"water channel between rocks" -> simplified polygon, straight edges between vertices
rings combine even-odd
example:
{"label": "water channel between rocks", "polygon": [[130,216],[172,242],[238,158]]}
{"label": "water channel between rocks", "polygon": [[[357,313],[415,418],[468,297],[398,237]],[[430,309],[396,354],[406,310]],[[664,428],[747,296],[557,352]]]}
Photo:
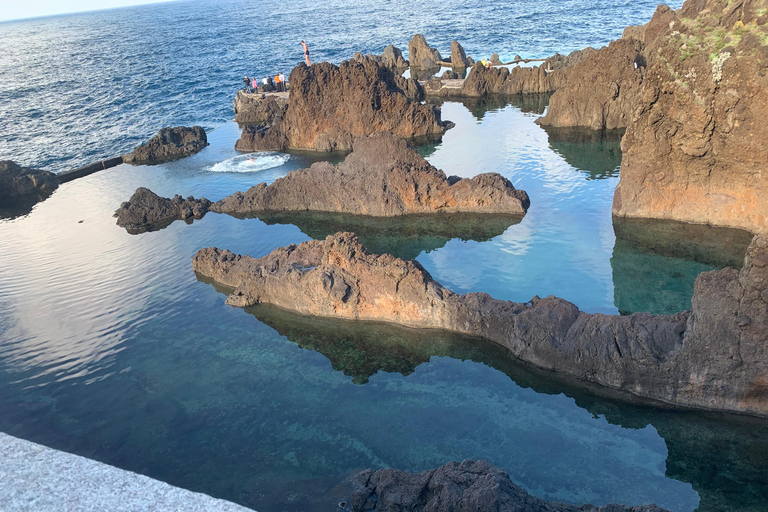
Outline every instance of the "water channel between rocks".
{"label": "water channel between rocks", "polygon": [[448,173],[464,177],[498,171],[531,195],[531,208],[523,219],[461,217],[378,220],[328,215],[268,215],[242,219],[213,213],[189,225],[179,221],[160,231],[131,235],[116,225],[111,213],[141,185],[167,197],[177,193],[216,200],[261,181],[271,181],[318,158],[308,153],[255,156],[254,173],[232,148],[239,132],[231,122],[208,134],[212,145],[193,157],[153,168],[120,166],[64,185],[42,204],[2,213],[0,258],[0,431],[92,458],[264,511],[329,509],[345,491],[337,486],[350,473],[368,467],[395,467],[413,471],[434,468],[450,460],[485,459],[507,470],[514,481],[542,498],[573,502],[644,504],[652,502],[674,511],[759,510],[767,501],[768,449],[765,420],[666,409],[593,393],[512,361],[493,344],[442,332],[302,317],[263,306],[243,311],[223,305],[226,295],[191,272],[191,258],[200,247],[215,246],[258,257],[280,246],[321,237],[341,229],[356,231],[368,249],[416,259],[440,282],[455,292],[484,291],[499,299],[526,301],[534,295],[558,295],[593,313],[671,313],[688,309],[697,273],[739,263],[749,239],[744,233],[664,223],[612,223],[610,207],[621,155],[616,135],[547,133],[533,123],[546,104],[545,98],[524,101],[444,103],[442,116],[457,123],[438,144],[418,148],[430,162]]}

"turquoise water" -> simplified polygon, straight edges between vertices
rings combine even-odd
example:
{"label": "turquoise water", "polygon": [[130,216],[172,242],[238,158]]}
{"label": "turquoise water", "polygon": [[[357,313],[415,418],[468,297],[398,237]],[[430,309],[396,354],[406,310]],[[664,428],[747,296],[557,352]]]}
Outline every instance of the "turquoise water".
{"label": "turquoise water", "polygon": [[364,468],[394,467],[415,471],[466,458],[484,458],[507,470],[514,481],[541,497],[577,503],[655,503],[674,511],[760,511],[768,501],[768,445],[765,420],[672,410],[568,382],[513,361],[498,346],[446,333],[299,317],[264,307],[245,311],[224,306],[225,291],[195,277],[190,259],[201,247],[216,246],[259,257],[281,246],[351,228],[370,249],[416,259],[438,280],[456,292],[483,291],[501,299],[527,301],[534,295],[556,294],[593,313],[674,312],[688,309],[697,273],[740,263],[749,237],[742,233],[655,222],[614,223],[609,212],[621,157],[617,134],[544,131],[533,123],[546,107],[547,97],[443,104],[443,117],[457,123],[439,143],[418,148],[433,164],[459,177],[498,171],[531,195],[531,209],[524,218],[463,216],[385,220],[332,215],[263,215],[252,219],[212,214],[189,225],[179,221],[159,231],[133,235],[116,226],[112,212],[141,185],[167,197],[176,193],[216,200],[264,180],[268,182],[324,157],[307,153],[255,156],[254,173],[232,147],[240,132],[231,120],[231,101],[243,75],[287,70],[302,58],[298,40],[307,39],[314,59],[338,62],[358,51],[379,53],[389,42],[404,48],[412,33],[421,32],[445,54],[454,38],[473,56],[538,57],[604,44],[620,35],[623,26],[648,21],[657,3],[648,1],[454,2],[450,4],[391,2],[266,3],[241,0],[187,0],[164,4],[0,24],[0,158],[59,171],[129,150],[165,125],[202,124],[212,145],[193,157],[153,168],[120,166],[64,185],[43,203],[0,203],[0,431],[99,460],[264,511],[327,510],[349,495],[343,479]]}
{"label": "turquoise water", "polygon": [[[392,221],[320,216],[245,218],[213,214],[190,224],[178,221],[159,231],[133,235],[116,226],[111,212],[140,185],[164,195],[204,196],[213,200],[310,164],[317,155],[294,153],[284,164],[252,173],[212,171],[238,154],[232,148],[239,132],[232,122],[210,133],[211,146],[191,158],[151,168],[120,166],[67,184],[29,213],[0,221],[3,265],[0,269],[0,411],[0,430],[262,510],[326,510],[347,496],[344,477],[367,467],[393,467],[420,472],[452,460],[483,458],[504,468],[516,482],[540,497],[576,503],[656,503],[673,511],[760,510],[766,499],[767,446],[764,421],[662,409],[567,382],[511,361],[500,347],[447,333],[299,317],[264,307],[245,311],[224,305],[225,291],[198,279],[191,269],[191,258],[200,247],[216,246],[255,256],[338,229],[355,228],[367,246],[416,258],[441,282],[455,291],[486,291],[499,298],[527,301],[533,294],[563,296],[587,311],[679,311],[689,307],[694,275],[740,257],[749,238],[736,236],[726,248],[717,244],[723,232],[702,231],[672,256],[664,254],[664,233],[657,234],[657,244],[647,248],[637,239],[616,240],[609,210],[616,177],[571,165],[598,148],[590,141],[556,146],[534,122],[541,108],[497,102],[491,105],[444,103],[443,115],[457,124],[439,143],[420,150],[449,174],[468,176],[487,171],[500,172],[531,195],[532,206],[525,218],[464,219],[449,226],[422,219]],[[650,287],[644,278],[651,267],[660,277]]]}

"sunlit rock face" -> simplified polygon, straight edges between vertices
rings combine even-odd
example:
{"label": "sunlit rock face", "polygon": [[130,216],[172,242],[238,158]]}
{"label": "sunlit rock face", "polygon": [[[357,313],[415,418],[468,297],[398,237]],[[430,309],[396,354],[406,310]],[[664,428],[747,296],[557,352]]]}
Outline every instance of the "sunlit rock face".
{"label": "sunlit rock face", "polygon": [[280,150],[288,148],[315,150],[325,152],[351,150],[354,138],[387,131],[406,139],[436,140],[453,124],[442,121],[440,110],[433,106],[419,103],[424,94],[421,87],[414,79],[405,79],[370,56],[343,62],[338,66],[325,62],[310,66],[302,64],[293,69],[290,75],[289,103],[284,117],[269,127],[246,127],[236,145],[239,151]]}
{"label": "sunlit rock face", "polygon": [[765,118],[768,106],[768,17],[765,13],[768,5],[764,0],[737,2],[688,0],[677,12],[661,5],[647,25],[624,33],[643,42],[648,66],[633,120],[628,126],[622,145],[623,155],[620,183],[615,192],[613,211],[615,216],[659,218],[739,228],[755,233],[768,232],[768,193],[767,154],[764,147],[768,134]]}
{"label": "sunlit rock face", "polygon": [[239,308],[264,302],[307,315],[392,322],[413,327],[440,328],[489,339],[509,349],[513,355],[536,365],[599,384],[675,404],[768,415],[768,361],[765,350],[768,333],[768,241],[756,236],[750,245],[741,271],[729,269],[704,273],[696,281],[692,311],[668,316],[642,313],[624,316],[581,313],[573,303],[552,296],[523,303],[496,300],[484,293],[455,294],[438,284],[416,261],[405,261],[390,255],[370,255],[351,233],[340,233],[321,240],[280,248],[259,260],[214,248],[201,249],[193,259],[194,271],[235,289],[226,302]]}
{"label": "sunlit rock face", "polygon": [[243,192],[237,192],[215,203],[202,199],[162,198],[141,187],[129,201],[122,204],[115,214],[119,225],[133,232],[163,227],[177,219],[201,218],[207,211],[235,214],[249,214],[254,212],[305,211],[333,212],[382,217],[394,217],[416,214],[480,213],[487,214],[524,215],[530,203],[527,193],[517,189],[504,177],[496,173],[484,173],[469,179],[450,177],[430,164],[401,139],[387,132],[355,140],[353,152],[341,163],[335,166],[326,162],[317,162],[307,169],[295,171],[269,185],[261,183]]}

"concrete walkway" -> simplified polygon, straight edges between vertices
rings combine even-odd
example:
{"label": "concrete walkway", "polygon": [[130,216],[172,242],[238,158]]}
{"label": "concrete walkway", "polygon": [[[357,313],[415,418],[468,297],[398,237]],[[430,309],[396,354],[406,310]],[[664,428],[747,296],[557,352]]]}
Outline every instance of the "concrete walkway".
{"label": "concrete walkway", "polygon": [[154,479],[88,459],[49,448],[0,433],[0,512],[134,512],[157,511],[200,512],[253,512],[236,504],[172,486]]}

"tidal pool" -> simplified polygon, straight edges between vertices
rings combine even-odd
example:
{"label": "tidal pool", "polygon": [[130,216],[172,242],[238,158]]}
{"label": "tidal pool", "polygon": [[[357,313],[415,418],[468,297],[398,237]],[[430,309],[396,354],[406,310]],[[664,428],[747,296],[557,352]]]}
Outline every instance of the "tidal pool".
{"label": "tidal pool", "polygon": [[439,143],[419,148],[434,165],[460,177],[498,171],[531,195],[531,207],[525,218],[373,219],[333,215],[267,215],[245,218],[214,214],[189,224],[178,221],[159,231],[132,235],[116,225],[111,213],[141,185],[167,197],[176,193],[215,200],[309,164],[319,156],[295,151],[283,165],[255,172],[211,172],[212,166],[236,157],[237,125],[228,123],[208,135],[212,145],[193,157],[156,167],[120,166],[64,185],[44,202],[16,211],[3,210],[0,284],[0,431],[263,510],[327,510],[344,496],[343,478],[364,468],[395,467],[416,472],[451,461],[483,458],[505,469],[514,481],[540,497],[576,503],[654,503],[674,511],[760,510],[768,500],[768,445],[765,420],[676,410],[565,381],[511,360],[501,348],[483,341],[442,332],[302,317],[268,307],[237,309],[224,305],[225,292],[193,274],[190,259],[200,247],[215,246],[258,257],[280,246],[326,236],[335,230],[355,230],[369,248],[418,259],[437,280],[456,292],[483,291],[501,299],[527,301],[534,295],[558,295],[593,313],[674,312],[689,308],[695,274],[737,262],[750,238],[742,233],[652,224],[614,226],[609,210],[617,178],[615,147],[608,141],[556,139],[533,123],[547,100],[528,98],[526,102],[444,103],[442,116],[457,123]]}

